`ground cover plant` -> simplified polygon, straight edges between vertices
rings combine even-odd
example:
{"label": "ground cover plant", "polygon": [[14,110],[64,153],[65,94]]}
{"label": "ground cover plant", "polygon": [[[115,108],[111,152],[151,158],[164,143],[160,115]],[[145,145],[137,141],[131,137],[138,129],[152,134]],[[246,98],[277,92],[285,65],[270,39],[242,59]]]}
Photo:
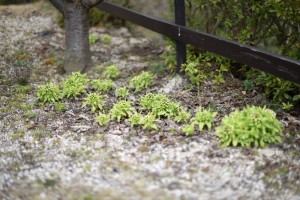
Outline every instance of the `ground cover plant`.
{"label": "ground cover plant", "polygon": [[[63,52],[63,31],[54,24],[47,13],[52,13],[51,7],[47,7],[47,12],[41,12],[38,6],[32,10],[30,5],[17,7],[28,14],[15,15],[13,9],[0,7],[0,44],[0,66],[20,66],[24,63],[14,63],[13,56],[20,49],[31,58],[27,63],[33,72],[26,85],[6,85],[0,76],[0,162],[2,177],[0,181],[0,199],[64,199],[68,200],[85,199],[158,199],[226,199],[232,197],[239,199],[297,199],[299,184],[299,116],[296,105],[287,111],[275,106],[276,101],[264,97],[263,92],[253,79],[235,79],[229,71],[222,71],[218,81],[215,81],[219,67],[209,61],[214,61],[227,65],[205,55],[206,62],[201,61],[193,63],[208,76],[198,85],[192,83],[187,76],[174,77],[167,73],[167,67],[158,55],[167,49],[159,40],[154,40],[137,35],[133,35],[124,27],[93,27],[90,31],[100,39],[103,33],[109,34],[113,42],[104,46],[101,40],[92,45],[92,53],[96,68],[85,74],[77,74],[87,79],[83,85],[85,92],[70,98],[63,97],[63,83],[70,77],[59,73]],[[249,147],[239,144],[222,147],[223,136],[215,135],[219,127],[223,127],[224,118],[237,110],[242,111],[248,106],[267,107],[277,113],[275,118],[282,124],[282,134],[275,134],[281,138],[281,142],[268,140],[265,146],[256,146],[254,142]],[[112,64],[119,66],[120,74],[111,81],[114,86],[105,92],[98,90],[92,82],[107,79],[104,72]],[[61,98],[54,102],[43,102],[37,94],[41,86],[50,83],[58,87]],[[138,92],[134,92],[135,88],[130,86],[130,80],[143,72],[150,72],[154,74],[152,84]],[[130,103],[132,110],[129,115],[121,115],[119,123],[117,117],[112,118],[110,111],[122,100]],[[104,101],[100,110],[97,102],[84,105],[93,93],[102,97]],[[204,115],[196,116],[200,108],[202,114],[206,110],[218,113],[212,120],[206,121]],[[116,96],[116,90],[127,87],[125,98]],[[156,4],[160,9],[164,2],[160,1],[146,1],[138,3]],[[164,103],[153,104],[154,96],[160,96]],[[198,121],[207,123],[211,122],[211,130],[207,124],[200,130]],[[141,100],[150,93],[149,99]],[[158,116],[153,111],[163,113]],[[92,111],[92,104],[97,108]],[[285,93],[278,92],[280,97]],[[43,1],[37,6],[47,3]],[[142,5],[146,10],[150,7]],[[288,91],[288,95],[296,95]],[[241,135],[249,135],[241,131]],[[258,136],[264,138],[268,134]],[[225,83],[220,83],[224,77]]]}

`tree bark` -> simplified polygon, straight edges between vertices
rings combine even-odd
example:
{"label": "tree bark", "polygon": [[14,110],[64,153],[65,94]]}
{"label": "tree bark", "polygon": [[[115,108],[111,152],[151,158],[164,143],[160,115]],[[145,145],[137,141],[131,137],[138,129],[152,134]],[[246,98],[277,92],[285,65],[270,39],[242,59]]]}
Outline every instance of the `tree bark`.
{"label": "tree bark", "polygon": [[102,2],[104,0],[49,0],[64,16],[65,30],[65,47],[64,68],[66,73],[77,72],[85,72],[90,69],[92,64],[90,48],[89,39],[89,20],[88,22],[89,12],[90,8]]}

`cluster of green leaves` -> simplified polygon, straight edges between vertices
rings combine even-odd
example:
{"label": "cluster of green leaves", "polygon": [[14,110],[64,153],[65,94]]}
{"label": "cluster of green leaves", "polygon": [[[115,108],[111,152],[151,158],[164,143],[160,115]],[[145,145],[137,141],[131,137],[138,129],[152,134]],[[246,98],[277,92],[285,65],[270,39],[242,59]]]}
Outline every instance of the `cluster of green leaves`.
{"label": "cluster of green leaves", "polygon": [[53,83],[49,83],[44,85],[43,85],[38,89],[37,94],[38,99],[43,103],[41,104],[49,103],[53,103],[58,101],[61,97],[60,90],[58,86],[53,85]]}
{"label": "cluster of green leaves", "polygon": [[149,112],[147,115],[143,116],[142,114],[135,112],[130,116],[131,117],[127,120],[131,123],[131,127],[138,126],[142,126],[143,129],[154,130],[158,130],[158,126],[154,123],[157,121],[159,121],[154,113]]}
{"label": "cluster of green leaves", "polygon": [[98,116],[96,117],[96,121],[102,126],[107,126],[111,119],[111,118],[109,114],[105,114],[100,112]]}
{"label": "cluster of green leaves", "polygon": [[139,92],[146,88],[148,88],[153,82],[153,78],[154,78],[152,74],[148,72],[144,71],[142,73],[134,77],[130,80],[130,84],[129,85],[130,87],[135,89],[135,92]]}
{"label": "cluster of green leaves", "polygon": [[81,95],[85,93],[86,93],[86,86],[90,79],[86,78],[86,74],[82,74],[79,72],[73,72],[72,74],[68,76],[66,80],[62,83],[62,92],[64,97],[71,98],[71,97],[76,98]]}
{"label": "cluster of green leaves", "polygon": [[112,120],[117,119],[117,120],[119,123],[121,119],[129,118],[127,117],[131,116],[134,110],[135,109],[131,106],[131,102],[123,100],[120,101],[114,104],[113,108],[110,111],[111,118]]}
{"label": "cluster of green leaves", "polygon": [[126,99],[126,98],[129,94],[129,89],[128,91],[127,87],[119,87],[121,88],[117,88],[115,91],[115,92],[116,97],[123,98],[121,99]]}
{"label": "cluster of green leaves", "polygon": [[[161,117],[173,118],[177,117],[180,112],[181,112],[181,108],[179,103],[171,101],[170,99],[163,94],[157,94],[149,93],[142,97],[141,98],[140,102],[141,104],[143,109],[149,110],[149,111],[153,113],[158,117],[160,118]],[[179,116],[177,120],[181,121],[185,119],[180,119],[180,117]]]}
{"label": "cluster of green leaves", "polygon": [[260,86],[264,88],[266,97],[273,99],[276,102],[278,102],[282,104],[283,108],[287,109],[291,109],[296,102],[299,102],[300,98],[300,85],[274,76],[270,74],[256,70],[251,70],[246,73],[247,80],[252,80],[252,81],[255,85]]}
{"label": "cluster of green leaves", "polygon": [[213,112],[209,109],[204,109],[201,107],[199,107],[194,117],[190,119],[190,124],[186,125],[182,127],[182,130],[187,136],[195,134],[194,133],[195,129],[195,125],[197,125],[199,127],[199,131],[206,129],[210,131],[212,127],[212,125],[217,114],[217,112]]}
{"label": "cluster of green leaves", "polygon": [[187,0],[186,3],[187,7],[186,11],[188,24],[190,27],[223,37],[241,42],[248,45],[266,48],[277,53],[285,55],[295,59],[300,59],[300,33],[298,29],[298,24],[300,23],[299,6],[296,1],[288,0],[251,0],[247,1],[239,0],[229,0],[225,1],[221,0]]}
{"label": "cluster of green leaves", "polygon": [[85,101],[82,107],[89,106],[91,107],[91,111],[93,111],[93,112],[99,109],[100,110],[102,110],[104,105],[104,101],[103,96],[100,95],[95,93],[90,93],[85,99]]}
{"label": "cluster of green leaves", "polygon": [[237,110],[233,112],[228,116],[225,116],[222,120],[222,125],[216,128],[216,135],[220,138],[220,142],[223,147],[232,146],[242,146],[251,147],[249,146],[263,147],[269,144],[282,142],[281,141],[283,124],[276,119],[276,114],[271,110],[264,108],[258,107],[252,106],[254,107],[248,107],[241,111]]}
{"label": "cluster of green leaves", "polygon": [[112,80],[110,79],[106,79],[102,80],[98,79],[99,80],[92,80],[91,82],[94,86],[94,88],[98,91],[105,93],[114,88],[114,84]]}
{"label": "cluster of green leaves", "polygon": [[108,66],[105,70],[104,72],[104,76],[108,79],[115,79],[119,76],[120,72],[119,70],[119,66],[113,64],[113,65]]}

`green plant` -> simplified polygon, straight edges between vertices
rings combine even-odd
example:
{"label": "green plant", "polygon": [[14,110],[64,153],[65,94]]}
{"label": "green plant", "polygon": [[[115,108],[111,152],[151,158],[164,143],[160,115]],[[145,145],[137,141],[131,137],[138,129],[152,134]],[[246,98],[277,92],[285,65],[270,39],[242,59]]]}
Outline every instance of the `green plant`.
{"label": "green plant", "polygon": [[57,102],[53,103],[55,111],[58,112],[62,112],[66,110],[66,104],[62,102]]}
{"label": "green plant", "polygon": [[108,79],[114,79],[118,77],[120,73],[119,70],[119,66],[115,65],[111,65],[109,66],[108,66],[104,72],[104,76]]}
{"label": "green plant", "polygon": [[112,80],[108,79],[103,79],[105,80],[92,80],[92,84],[94,85],[95,89],[99,91],[104,93],[107,92],[113,88],[114,88],[114,84]]}
{"label": "green plant", "polygon": [[186,122],[190,119],[191,115],[186,109],[181,108],[177,115],[178,116],[175,116],[174,120],[178,123],[182,122]]}
{"label": "green plant", "polygon": [[182,69],[187,75],[192,84],[197,85],[197,86],[202,84],[203,82],[207,77],[207,76],[204,71],[200,69],[197,62],[188,62],[187,64],[183,64],[183,69]]}
{"label": "green plant", "polygon": [[243,111],[236,110],[229,115],[224,117],[220,126],[216,128],[216,135],[220,138],[220,142],[223,147],[231,146],[237,146],[239,145],[249,147],[251,146],[262,147],[269,144],[282,142],[281,141],[283,124],[276,119],[276,115],[274,111],[264,108],[252,106],[254,107],[247,106]]}
{"label": "green plant", "polygon": [[151,73],[143,71],[141,74],[134,77],[130,80],[130,86],[131,88],[135,88],[135,92],[139,92],[143,90],[142,89],[148,88],[153,82],[153,75]]}
{"label": "green plant", "polygon": [[117,88],[115,92],[116,97],[118,97],[124,99],[129,95],[129,90],[125,87],[119,87],[121,88]]}
{"label": "green plant", "polygon": [[285,103],[283,101],[282,105],[282,109],[289,111],[293,108],[293,104],[289,102]]}
{"label": "green plant", "polygon": [[169,99],[163,94],[157,94],[149,93],[147,94],[141,98],[140,102],[141,104],[143,109],[145,109],[149,110],[159,117],[164,117],[173,118],[177,116],[179,114],[180,110],[180,104],[176,102],[173,102]]}
{"label": "green plant", "polygon": [[40,102],[41,100],[42,104],[44,104],[48,102],[51,103],[53,103],[59,100],[61,97],[60,91],[58,86],[53,85],[52,83],[48,83],[48,84],[40,86],[40,87],[37,92],[37,96]]}
{"label": "green plant", "polygon": [[91,107],[91,111],[93,111],[93,112],[97,110],[97,109],[102,110],[104,105],[104,101],[102,96],[98,94],[94,93],[90,93],[85,99],[85,101],[83,105],[81,106],[84,107],[88,105]]}
{"label": "green plant", "polygon": [[194,125],[195,124],[187,124],[189,125],[182,126],[181,129],[186,136],[189,136],[194,135],[195,130]]}
{"label": "green plant", "polygon": [[28,84],[26,85],[15,84],[14,87],[17,93],[19,93],[28,94],[32,89],[33,88],[29,85]]}
{"label": "green plant", "polygon": [[89,43],[93,45],[94,43],[95,45],[98,39],[96,35],[94,34],[90,34],[89,37]]}
{"label": "green plant", "polygon": [[244,89],[248,91],[248,90],[252,90],[256,87],[255,86],[252,80],[250,80],[246,79],[245,81],[244,79],[243,85]]}
{"label": "green plant", "polygon": [[72,74],[68,76],[66,80],[62,83],[62,90],[63,96],[68,98],[72,97],[75,98],[84,93],[86,93],[85,87],[89,80],[89,79],[86,78],[86,74],[82,74],[78,72],[73,72]]}
{"label": "green plant", "polygon": [[158,130],[158,128],[156,124],[154,123],[159,120],[156,119],[156,115],[153,113],[148,113],[148,114],[142,117],[140,121],[140,123],[143,127],[143,129],[156,130]]}
{"label": "green plant", "polygon": [[109,114],[98,113],[100,114],[96,117],[96,121],[102,126],[106,127],[110,121],[111,117]]}
{"label": "green plant", "polygon": [[133,127],[137,125],[140,125],[142,121],[143,117],[140,113],[135,112],[129,117],[128,121],[130,122],[132,128]]}
{"label": "green plant", "polygon": [[195,115],[191,120],[191,121],[193,125],[197,124],[199,126],[199,130],[201,131],[205,128],[207,128],[207,130],[211,130],[212,126],[212,122],[213,123],[215,118],[217,114],[217,112],[213,112],[209,109],[204,109],[201,107],[199,107],[197,113]]}
{"label": "green plant", "polygon": [[104,34],[101,38],[102,43],[105,44],[110,44],[112,39],[110,35],[106,34]]}
{"label": "green plant", "polygon": [[117,102],[110,111],[111,119],[114,120],[116,118],[119,123],[122,118],[126,118],[130,116],[131,116],[134,109],[131,105],[131,102],[123,100],[122,100],[118,102]]}

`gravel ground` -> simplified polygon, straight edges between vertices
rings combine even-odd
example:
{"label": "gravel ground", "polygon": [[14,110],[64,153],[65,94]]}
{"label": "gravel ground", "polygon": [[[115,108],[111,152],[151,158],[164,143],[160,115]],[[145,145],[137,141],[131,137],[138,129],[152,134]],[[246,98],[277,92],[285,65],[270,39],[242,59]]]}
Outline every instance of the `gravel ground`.
{"label": "gravel ground", "polygon": [[[36,91],[39,86],[49,81],[58,83],[66,77],[59,72],[63,51],[63,30],[56,26],[53,15],[41,14],[41,10],[52,8],[43,4],[36,4],[21,11],[22,7],[0,7],[0,27],[1,71],[7,74],[7,69],[12,64],[10,56],[21,50],[30,52],[30,67],[33,71],[30,80],[31,91],[20,91],[14,86],[0,85],[0,199],[105,199],[178,199],[182,200],[211,199],[279,199],[296,200],[300,198],[300,116],[278,111],[278,117],[285,125],[284,143],[263,149],[255,148],[221,148],[213,131],[209,131],[189,137],[182,135],[179,130],[179,126],[170,120],[159,121],[159,131],[147,131],[137,128],[131,128],[128,122],[112,123],[106,128],[100,127],[95,120],[96,114],[82,107],[83,97],[76,100],[64,100],[67,106],[66,111],[61,113],[56,112],[51,104],[40,107],[36,101]],[[158,55],[165,49],[158,41],[136,36],[130,33],[126,27],[118,28],[93,27],[90,32],[100,38],[104,34],[112,35],[112,43],[105,45],[99,42],[92,46],[94,65],[105,66],[108,62],[121,66],[122,75],[115,83],[119,86],[128,84],[128,79],[143,70],[148,70],[153,62],[160,59]],[[237,108],[243,107],[247,104],[263,104],[266,100],[256,91],[245,94],[238,80],[222,86],[215,86],[209,81],[197,89],[188,87],[184,78],[181,84],[174,86],[172,77],[157,75],[155,85],[143,92],[168,91],[168,95],[194,111],[198,106],[219,108],[220,115],[215,125],[219,125],[221,117]],[[97,67],[87,74],[89,78],[98,78],[102,67]],[[131,93],[130,100],[134,103],[138,101],[139,96]],[[108,94],[111,103],[117,101],[112,94]]]}

